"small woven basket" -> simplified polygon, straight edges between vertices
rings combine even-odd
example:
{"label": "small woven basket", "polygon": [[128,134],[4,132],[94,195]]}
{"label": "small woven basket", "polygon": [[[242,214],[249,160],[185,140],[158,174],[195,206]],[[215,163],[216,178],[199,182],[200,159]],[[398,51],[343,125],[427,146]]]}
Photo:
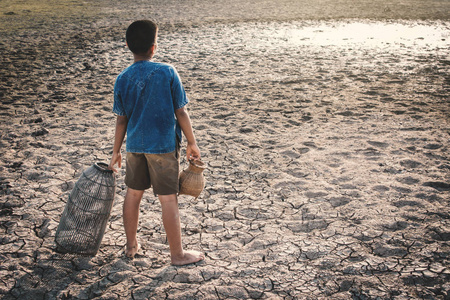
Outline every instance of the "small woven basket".
{"label": "small woven basket", "polygon": [[195,197],[196,200],[200,194],[203,190],[205,185],[205,181],[204,179],[203,172],[206,168],[206,165],[202,161],[198,160],[189,160],[189,164],[188,168],[180,172],[179,181],[179,195],[189,195]]}
{"label": "small woven basket", "polygon": [[64,210],[61,217],[60,222],[55,235],[56,251],[63,253],[72,253],[84,255],[96,255],[99,249],[107,224],[113,204],[115,192],[115,177],[112,170],[107,169],[108,165],[103,163],[96,163],[83,172],[70,194]]}

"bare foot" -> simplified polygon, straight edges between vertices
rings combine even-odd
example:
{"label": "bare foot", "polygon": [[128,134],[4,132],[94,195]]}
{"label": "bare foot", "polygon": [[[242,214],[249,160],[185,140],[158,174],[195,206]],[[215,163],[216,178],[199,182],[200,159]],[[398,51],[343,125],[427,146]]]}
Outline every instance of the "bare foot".
{"label": "bare foot", "polygon": [[125,256],[128,258],[134,258],[134,257],[139,250],[140,249],[140,245],[137,240],[136,240],[134,245],[131,247],[126,246],[125,252]]}
{"label": "bare foot", "polygon": [[171,259],[172,265],[181,266],[195,263],[204,260],[205,257],[203,253],[193,250],[187,250],[189,251],[184,251],[183,256],[178,258],[179,257],[172,257]]}

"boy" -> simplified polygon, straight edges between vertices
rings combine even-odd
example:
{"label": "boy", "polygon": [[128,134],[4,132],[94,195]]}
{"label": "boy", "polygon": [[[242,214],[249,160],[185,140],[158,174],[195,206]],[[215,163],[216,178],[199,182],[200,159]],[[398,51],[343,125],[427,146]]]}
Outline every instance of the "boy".
{"label": "boy", "polygon": [[126,42],[134,57],[134,63],[118,75],[114,88],[114,104],[113,111],[117,116],[114,147],[109,168],[116,172],[115,164],[120,168],[122,159],[121,148],[126,133],[127,136],[126,147],[127,152],[125,181],[127,189],[123,207],[123,218],[127,242],[125,252],[126,257],[133,258],[139,249],[139,244],[136,237],[138,224],[139,207],[144,191],[152,186],[154,194],[158,196],[161,204],[163,223],[169,244],[172,265],[184,265],[194,263],[204,259],[204,255],[196,251],[184,251],[182,247],[180,220],[177,200],[179,167],[179,146],[182,130],[187,140],[186,154],[188,159],[200,159],[200,152],[197,146],[190,119],[186,107],[188,100],[177,72],[174,67],[166,64],[150,62],[157,48],[157,26],[154,22],[146,20],[140,20],[132,23],[126,31]]}

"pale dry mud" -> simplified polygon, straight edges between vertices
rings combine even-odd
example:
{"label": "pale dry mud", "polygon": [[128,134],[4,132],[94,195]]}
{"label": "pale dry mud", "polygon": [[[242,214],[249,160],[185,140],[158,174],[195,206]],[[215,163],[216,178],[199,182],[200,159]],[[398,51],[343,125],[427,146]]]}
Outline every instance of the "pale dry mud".
{"label": "pale dry mud", "polygon": [[[82,171],[97,161],[108,161],[112,148],[115,118],[112,112],[112,88],[116,75],[132,61],[124,45],[122,27],[98,32],[68,26],[64,32],[56,32],[64,42],[54,43],[59,37],[23,32],[12,41],[2,41],[1,95],[0,214],[0,293],[4,299],[434,299],[450,298],[449,241],[450,157],[449,150],[449,21],[379,21],[355,19],[334,21],[208,22],[193,26],[162,26],[156,60],[173,64],[179,71],[190,99],[189,109],[204,160],[208,165],[205,190],[197,201],[187,196],[179,197],[185,247],[203,251],[207,254],[205,262],[185,267],[171,267],[159,203],[151,192],[146,193],[141,208],[139,235],[142,249],[133,261],[123,256],[125,240],[121,217],[121,207],[125,191],[123,169],[117,176],[117,193],[109,224],[99,252],[94,258],[55,253],[54,234],[68,195]],[[371,30],[364,35],[355,35],[354,28]]]}

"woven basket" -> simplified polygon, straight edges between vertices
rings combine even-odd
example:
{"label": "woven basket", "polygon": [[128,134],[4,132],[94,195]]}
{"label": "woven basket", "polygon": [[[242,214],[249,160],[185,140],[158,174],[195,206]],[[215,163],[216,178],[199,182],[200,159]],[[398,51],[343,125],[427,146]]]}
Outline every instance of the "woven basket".
{"label": "woven basket", "polygon": [[179,181],[179,195],[189,195],[195,197],[196,200],[200,194],[203,190],[205,185],[205,181],[204,179],[203,172],[206,168],[205,164],[199,160],[189,160],[189,164],[188,168],[180,172]]}
{"label": "woven basket", "polygon": [[56,251],[63,253],[72,253],[84,255],[96,255],[99,249],[107,224],[113,204],[115,192],[115,177],[112,170],[107,169],[108,165],[103,163],[96,163],[92,166],[84,171],[72,190],[61,217],[60,222],[55,235]]}

